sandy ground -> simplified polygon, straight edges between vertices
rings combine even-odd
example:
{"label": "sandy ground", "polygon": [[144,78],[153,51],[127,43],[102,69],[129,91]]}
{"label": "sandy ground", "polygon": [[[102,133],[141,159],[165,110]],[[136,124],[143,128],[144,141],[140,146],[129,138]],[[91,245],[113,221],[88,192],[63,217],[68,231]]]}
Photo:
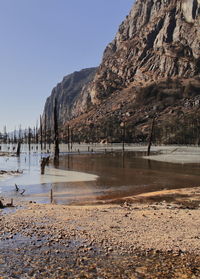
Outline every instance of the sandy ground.
{"label": "sandy ground", "polygon": [[[135,196],[123,201],[122,205],[111,204],[88,206],[43,205],[25,202],[19,210],[12,212],[4,210],[0,211],[0,277],[5,278],[133,278],[200,278],[200,187],[186,189],[162,191]],[[21,259],[19,264],[15,262],[16,255]],[[49,252],[53,256],[49,260]],[[115,266],[114,270],[111,264]],[[49,261],[47,266],[46,260]]]}

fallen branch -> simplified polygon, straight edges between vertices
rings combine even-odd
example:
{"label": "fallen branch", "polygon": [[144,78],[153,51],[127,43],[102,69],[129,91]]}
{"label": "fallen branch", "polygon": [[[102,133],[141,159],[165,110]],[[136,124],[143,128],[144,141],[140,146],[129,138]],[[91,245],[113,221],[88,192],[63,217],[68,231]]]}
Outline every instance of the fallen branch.
{"label": "fallen branch", "polygon": [[25,191],[25,190],[24,188],[20,194],[23,195]]}

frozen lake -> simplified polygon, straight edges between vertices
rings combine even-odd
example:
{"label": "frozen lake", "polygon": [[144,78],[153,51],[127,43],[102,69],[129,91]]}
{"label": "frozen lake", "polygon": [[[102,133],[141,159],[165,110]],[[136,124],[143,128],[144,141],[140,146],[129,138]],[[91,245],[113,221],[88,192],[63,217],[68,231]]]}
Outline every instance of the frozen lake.
{"label": "frozen lake", "polygon": [[[84,153],[65,154],[60,157],[59,165],[55,167],[52,163],[46,169],[45,175],[40,175],[40,164],[41,156],[46,156],[38,153],[34,149],[29,153],[22,153],[20,157],[8,157],[4,156],[0,157],[0,170],[23,170],[23,174],[10,177],[0,177],[0,196],[7,196],[15,199],[17,197],[28,200],[40,202],[49,202],[49,194],[51,189],[53,189],[55,203],[74,204],[91,203],[111,200],[146,192],[164,189],[171,189],[198,186],[200,185],[200,164],[174,164],[157,161],[151,161],[143,158],[145,152],[125,152],[123,156],[120,151],[120,144],[117,148],[119,152],[108,152],[111,148],[105,151],[103,146],[104,153],[89,153],[87,145],[79,147]],[[20,191],[16,192],[15,188],[15,184],[19,185]],[[22,197],[19,192],[25,189],[25,193]]]}

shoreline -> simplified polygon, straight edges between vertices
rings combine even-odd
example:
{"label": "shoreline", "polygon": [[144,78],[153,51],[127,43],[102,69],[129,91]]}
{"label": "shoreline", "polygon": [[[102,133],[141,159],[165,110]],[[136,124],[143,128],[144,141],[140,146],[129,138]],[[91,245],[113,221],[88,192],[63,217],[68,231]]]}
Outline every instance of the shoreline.
{"label": "shoreline", "polygon": [[[35,167],[31,172],[26,170],[23,174],[18,176],[14,176],[0,177],[0,179],[5,179],[4,186],[15,184],[19,185],[25,189],[26,189],[27,184],[30,189],[31,185],[38,185],[43,184],[66,182],[80,182],[95,181],[98,179],[98,175],[95,175],[91,173],[82,171],[70,170],[65,170],[50,168],[46,167],[46,172],[44,176],[39,176],[40,172],[39,167],[36,171]],[[188,146],[152,146],[152,152],[155,154],[148,157],[146,156],[141,156],[137,157],[146,160],[155,161],[160,161],[169,163],[184,164],[190,166],[189,161],[198,168],[200,159],[200,147]],[[117,203],[123,203],[124,200],[129,200],[135,202],[136,198],[132,199],[131,194],[127,198],[126,196],[113,199],[114,200],[106,199],[105,201],[100,199],[94,201],[88,197],[88,201],[92,204]],[[27,201],[34,200],[38,201],[44,199],[45,204],[49,199],[50,187],[46,192],[36,193],[31,194],[27,197]],[[135,146],[126,146],[125,152],[144,152],[147,147],[145,146]],[[64,193],[66,197],[67,192],[62,191],[61,193],[54,193],[55,197],[56,198],[60,199],[60,203],[63,204],[61,196]],[[120,152],[118,144],[115,149],[112,144],[112,152]],[[189,185],[192,187],[197,185],[198,179],[198,175],[197,178],[196,185]],[[82,205],[82,201],[81,201],[76,205]],[[84,192],[84,196],[87,198],[86,193],[88,192]],[[102,147],[101,143],[98,148]],[[17,196],[13,196],[14,200]],[[70,153],[71,156],[75,153]],[[29,181],[32,183],[29,186]],[[73,202],[76,204],[76,201]]]}
{"label": "shoreline", "polygon": [[[188,145],[151,145],[151,153],[159,153],[153,155],[147,156],[143,156],[143,158],[153,160],[172,163],[182,163],[180,164],[187,163],[200,163],[200,158],[199,160],[200,152],[200,146]],[[79,144],[73,143],[73,150],[68,153],[66,144],[60,144],[60,156],[69,154],[70,155],[90,153],[122,152],[122,144],[118,143],[102,144],[98,143],[90,144]],[[124,152],[147,152],[148,145],[130,144],[125,143]],[[5,156],[16,157],[16,154],[12,152],[0,151],[0,155],[1,157]],[[43,150],[41,154],[53,154],[53,148],[47,151]],[[40,153],[40,149],[30,151],[33,154]],[[27,154],[29,151],[22,151],[21,154]],[[183,157],[186,156],[186,158]]]}

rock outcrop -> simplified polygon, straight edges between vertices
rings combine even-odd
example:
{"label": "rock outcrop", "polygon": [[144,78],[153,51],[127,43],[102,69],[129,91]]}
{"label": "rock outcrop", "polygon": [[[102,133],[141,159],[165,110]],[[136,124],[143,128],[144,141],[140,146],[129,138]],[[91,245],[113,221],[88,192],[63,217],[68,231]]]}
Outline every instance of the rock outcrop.
{"label": "rock outcrop", "polygon": [[130,13],[122,24],[120,25],[119,30],[115,38],[107,47],[104,53],[103,60],[96,74],[91,91],[91,95],[93,103],[99,103],[100,100],[116,91],[128,86],[134,82],[142,85],[146,82],[156,81],[161,78],[174,77],[180,77],[189,78],[199,74],[200,72],[200,1],[194,0],[137,0]]}

